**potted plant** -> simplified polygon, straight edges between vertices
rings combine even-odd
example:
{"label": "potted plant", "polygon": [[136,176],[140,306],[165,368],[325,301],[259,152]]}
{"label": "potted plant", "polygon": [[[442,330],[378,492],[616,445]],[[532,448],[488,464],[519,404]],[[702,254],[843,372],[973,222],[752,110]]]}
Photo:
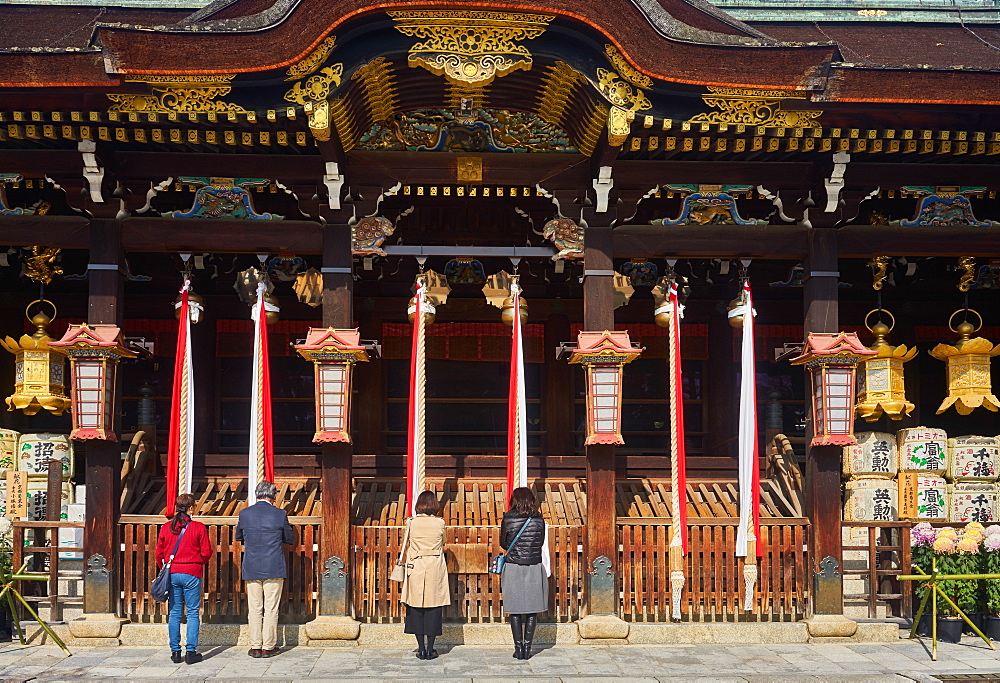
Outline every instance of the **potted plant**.
{"label": "potted plant", "polygon": [[[911,562],[913,566],[918,567],[927,574],[931,574],[934,555],[933,545],[937,537],[937,530],[927,522],[920,522],[912,528],[910,537],[911,547]],[[928,608],[920,619],[917,631],[918,635],[930,636],[932,631],[930,610]],[[926,591],[925,584],[918,582],[915,591],[915,597],[918,605]]]}
{"label": "potted plant", "polygon": [[[985,634],[993,640],[1000,640],[1000,579],[987,579],[983,581],[984,587],[985,603],[987,612]],[[982,561],[981,565],[983,573],[1000,573],[1000,525],[992,525],[986,528],[986,536],[983,544]]]}
{"label": "potted plant", "polygon": [[[979,574],[982,570],[982,544],[985,538],[985,529],[979,522],[970,522],[966,526],[956,547],[955,574]],[[985,626],[985,610],[983,589],[981,580],[955,580],[955,595],[951,596],[962,610],[981,631]],[[971,627],[963,621],[963,631],[968,634],[974,633]]]}
{"label": "potted plant", "polygon": [[[939,530],[932,547],[934,552],[934,560],[938,573],[945,574],[954,574],[963,563],[957,551],[958,541],[957,531],[950,527],[944,527]],[[938,597],[937,604],[937,636],[940,641],[955,643],[960,642],[964,622],[947,602]],[[961,582],[953,580],[943,580],[938,582],[939,589],[953,599],[957,604],[961,605],[961,601],[957,599],[957,591]]]}

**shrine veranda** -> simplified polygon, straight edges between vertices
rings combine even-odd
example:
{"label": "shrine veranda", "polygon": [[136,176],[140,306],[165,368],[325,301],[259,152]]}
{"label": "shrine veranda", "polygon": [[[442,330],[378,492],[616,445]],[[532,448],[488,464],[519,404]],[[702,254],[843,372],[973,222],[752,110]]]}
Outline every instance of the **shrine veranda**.
{"label": "shrine veranda", "polygon": [[[103,9],[82,0],[78,6],[0,4],[0,341],[0,384],[12,410],[0,413],[0,468],[27,472],[27,511],[14,525],[15,556],[54,578],[33,597],[77,639],[120,640],[122,625],[163,623],[166,608],[149,597],[156,531],[186,475],[216,552],[206,575],[205,623],[240,623],[247,616],[234,531],[256,442],[253,309],[264,286],[274,479],[295,528],[282,618],[317,643],[357,639],[356,624],[398,624],[404,612],[388,574],[402,544],[414,410],[421,433],[415,475],[444,502],[455,624],[503,622],[499,577],[487,573],[507,500],[508,454],[514,447],[549,525],[553,576],[548,621],[577,625],[583,642],[629,639],[629,623],[808,621],[811,637],[855,635],[854,618],[912,618],[908,532],[914,522],[998,521],[997,401],[990,385],[990,359],[1000,338],[1000,101],[1000,59],[975,37],[1000,41],[993,15],[971,14],[972,35],[945,8],[923,7],[920,21],[792,8],[783,22],[744,1],[718,8],[695,0],[543,0],[530,8],[512,3],[371,3],[366,0],[298,0],[266,7],[251,0]],[[753,287],[755,394],[756,457],[760,559],[739,557],[742,330],[729,324],[746,278]],[[182,410],[174,399],[182,286],[190,281],[190,377]],[[523,299],[521,403],[510,383],[514,285]],[[411,307],[418,279],[433,307],[415,364]],[[189,424],[179,474],[168,455],[174,412]],[[81,593],[61,596],[53,567],[80,572]],[[615,399],[602,402],[596,369],[614,369]],[[41,361],[28,358],[40,324],[54,344]],[[62,523],[42,524],[56,490],[63,496]],[[679,555],[676,506],[686,509],[686,555]],[[63,479],[49,486],[49,457],[63,459]],[[508,443],[516,402],[524,442]],[[410,392],[416,366],[426,377],[423,398]],[[939,51],[916,30],[939,30]],[[678,603],[671,572],[686,578]],[[681,441],[686,483],[676,481]],[[666,320],[679,302],[683,319]]]}

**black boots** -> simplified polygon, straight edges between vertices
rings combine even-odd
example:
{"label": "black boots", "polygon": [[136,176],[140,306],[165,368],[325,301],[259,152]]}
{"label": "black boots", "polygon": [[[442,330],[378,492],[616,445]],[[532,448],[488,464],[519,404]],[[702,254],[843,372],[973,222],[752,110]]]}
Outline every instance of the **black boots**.
{"label": "black boots", "polygon": [[195,651],[187,651],[185,655],[185,662],[190,665],[203,661],[203,655]]}
{"label": "black boots", "polygon": [[178,664],[183,662],[183,657],[182,652],[178,650],[179,651],[171,651],[171,661]]}
{"label": "black boots", "polygon": [[523,654],[523,626],[524,622],[523,615],[517,614],[510,614],[510,621],[515,649],[514,648],[513,658],[518,659],[524,659]]}
{"label": "black boots", "polygon": [[531,655],[532,643],[537,623],[537,614],[530,614],[525,616],[524,631],[524,638],[522,654],[522,659],[530,659]]}
{"label": "black boots", "polygon": [[510,614],[510,620],[515,649],[513,656],[516,659],[526,660],[530,658],[531,654],[532,643],[537,622],[537,614]]}
{"label": "black boots", "polygon": [[425,636],[422,634],[417,634],[416,637],[418,646],[417,651],[417,658],[423,660],[431,660],[435,659],[439,656],[437,652],[434,648],[434,643],[436,636]]}

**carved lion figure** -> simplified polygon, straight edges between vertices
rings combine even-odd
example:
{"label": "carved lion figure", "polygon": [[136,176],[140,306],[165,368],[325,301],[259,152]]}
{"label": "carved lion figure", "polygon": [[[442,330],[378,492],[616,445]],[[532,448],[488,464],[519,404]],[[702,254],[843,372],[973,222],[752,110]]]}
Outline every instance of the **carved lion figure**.
{"label": "carved lion figure", "polygon": [[385,256],[386,252],[381,248],[387,237],[393,234],[396,225],[384,217],[370,216],[361,218],[352,228],[352,251],[354,255],[366,256],[371,255]]}
{"label": "carved lion figure", "polygon": [[583,258],[584,254],[584,229],[569,218],[559,217],[549,221],[544,225],[542,235],[553,242],[559,252],[552,256],[552,260],[573,260]]}

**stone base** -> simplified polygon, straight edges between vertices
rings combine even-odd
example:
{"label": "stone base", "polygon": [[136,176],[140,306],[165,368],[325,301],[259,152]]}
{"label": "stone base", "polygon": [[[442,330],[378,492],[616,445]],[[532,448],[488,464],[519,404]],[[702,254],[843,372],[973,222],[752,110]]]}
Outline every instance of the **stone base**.
{"label": "stone base", "polygon": [[771,644],[795,644],[806,643],[808,639],[808,632],[804,622],[673,622],[669,623],[632,623],[628,643],[635,645],[661,645],[713,644],[736,645]]}
{"label": "stone base", "polygon": [[314,639],[310,638],[306,643],[307,647],[328,648],[355,648],[360,646],[357,640],[336,640]]}
{"label": "stone base", "polygon": [[100,639],[105,640],[118,639],[122,631],[122,626],[129,621],[112,614],[86,614],[81,618],[68,621],[68,628],[74,639]]}
{"label": "stone base", "polygon": [[630,630],[630,624],[616,616],[610,615],[591,615],[582,618],[576,622],[581,642],[598,641],[606,642],[610,640],[616,640],[627,641]]}
{"label": "stone base", "polygon": [[314,645],[314,641],[357,641],[361,631],[361,623],[347,616],[319,616],[314,620],[305,624],[305,631],[310,645]]}
{"label": "stone base", "polygon": [[804,621],[807,627],[810,639],[829,638],[833,637],[840,638],[851,638],[858,632],[858,623],[842,615],[815,615]]}

